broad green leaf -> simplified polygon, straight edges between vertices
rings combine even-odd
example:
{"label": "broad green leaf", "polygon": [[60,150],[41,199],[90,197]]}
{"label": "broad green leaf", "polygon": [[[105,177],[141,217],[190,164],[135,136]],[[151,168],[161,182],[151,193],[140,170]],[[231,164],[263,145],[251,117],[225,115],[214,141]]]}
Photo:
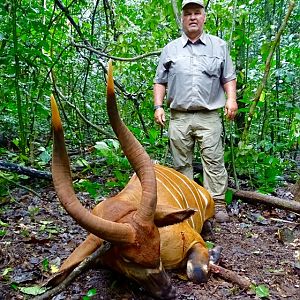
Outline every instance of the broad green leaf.
{"label": "broad green leaf", "polygon": [[42,266],[44,271],[48,271],[49,267],[49,261],[47,258],[42,261]]}
{"label": "broad green leaf", "polygon": [[225,194],[225,201],[227,205],[231,204],[233,199],[233,194],[234,194],[232,190],[227,189],[226,193]]}
{"label": "broad green leaf", "polygon": [[13,268],[7,267],[9,268],[5,268],[2,273],[2,275],[3,277],[7,275],[9,275],[7,274],[13,271]]}
{"label": "broad green leaf", "polygon": [[46,292],[47,290],[46,288],[38,286],[34,286],[30,287],[18,287],[18,290],[23,293],[28,295],[32,295],[34,296],[42,294]]}
{"label": "broad green leaf", "polygon": [[205,244],[206,246],[209,250],[214,248],[215,246],[215,244],[214,243],[210,241],[206,241]]}
{"label": "broad green leaf", "polygon": [[96,142],[95,146],[94,147],[99,150],[109,150],[109,149],[108,145],[104,142],[103,141],[101,142]]}
{"label": "broad green leaf", "polygon": [[92,288],[94,289],[90,289],[87,293],[86,296],[91,297],[96,295],[97,293],[97,289],[96,288]]}
{"label": "broad green leaf", "polygon": [[9,224],[6,223],[0,220],[0,226],[5,227],[9,227]]}
{"label": "broad green leaf", "polygon": [[265,91],[262,91],[262,92],[259,99],[260,102],[264,102],[265,101],[265,97],[266,95]]}
{"label": "broad green leaf", "polygon": [[4,236],[7,232],[6,230],[0,230],[0,236]]}
{"label": "broad green leaf", "polygon": [[269,296],[269,288],[267,286],[263,285],[259,285],[255,287],[255,291],[257,296],[260,298],[268,298]]}

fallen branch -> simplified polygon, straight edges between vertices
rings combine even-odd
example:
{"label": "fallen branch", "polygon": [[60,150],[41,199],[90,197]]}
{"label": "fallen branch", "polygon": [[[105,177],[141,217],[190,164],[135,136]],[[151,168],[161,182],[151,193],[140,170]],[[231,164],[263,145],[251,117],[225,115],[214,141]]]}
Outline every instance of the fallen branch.
{"label": "fallen branch", "polygon": [[46,171],[42,171],[35,169],[19,165],[14,163],[6,162],[2,160],[0,160],[0,170],[12,172],[25,175],[32,177],[44,179],[52,179],[52,177],[51,173]]}
{"label": "fallen branch", "polygon": [[[47,180],[52,180],[52,176],[51,172],[38,170],[34,168],[22,166],[18,164],[7,162],[0,160],[0,170],[8,172],[17,173],[15,174],[30,176],[28,177],[35,178],[39,178]],[[75,166],[71,168],[73,172],[76,172],[82,168],[82,167],[79,166]],[[72,151],[74,152],[69,152],[69,156],[76,155],[81,153],[82,155],[82,152],[78,151]],[[1,176],[0,172],[0,176],[2,177],[6,180],[11,182],[18,186],[18,184],[15,182],[5,177],[6,176]],[[92,147],[88,148],[90,149],[86,149],[84,153],[89,152],[94,148]],[[74,175],[71,178],[76,179],[80,178],[80,176]],[[92,162],[88,164],[90,165],[88,166],[93,167],[96,163]],[[101,162],[105,160],[103,159],[104,160],[98,160],[97,162],[99,166],[99,161]],[[19,185],[21,187],[29,190],[30,189]]]}
{"label": "fallen branch", "polygon": [[89,256],[82,261],[61,283],[57,286],[34,298],[31,300],[44,300],[49,299],[53,297],[64,290],[64,289],[72,283],[75,278],[76,278],[84,272],[97,261],[98,258],[104,254],[110,249],[111,245],[109,242],[104,241],[104,242],[100,248],[99,248]]}
{"label": "fallen branch", "polygon": [[229,189],[233,191],[233,194],[235,198],[239,198],[248,202],[254,203],[259,202],[277,207],[278,208],[285,209],[296,213],[300,213],[300,202],[299,202],[292,200],[286,200],[276,197],[268,195],[261,194],[254,191],[249,191],[239,190]]}
{"label": "fallen branch", "polygon": [[242,289],[249,289],[252,284],[250,280],[246,278],[241,276],[235,272],[231,271],[213,263],[210,263],[210,269],[212,273],[216,274],[226,280],[236,284]]}

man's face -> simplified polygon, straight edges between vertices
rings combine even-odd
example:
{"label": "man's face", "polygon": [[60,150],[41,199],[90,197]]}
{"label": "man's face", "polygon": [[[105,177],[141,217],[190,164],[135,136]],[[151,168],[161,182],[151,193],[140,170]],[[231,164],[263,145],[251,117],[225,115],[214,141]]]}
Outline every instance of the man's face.
{"label": "man's face", "polygon": [[182,17],[182,21],[183,29],[186,35],[190,38],[195,38],[202,34],[203,28],[203,26],[206,18],[204,9],[200,6],[196,4],[192,3],[187,5],[186,5],[184,9],[183,10]]}

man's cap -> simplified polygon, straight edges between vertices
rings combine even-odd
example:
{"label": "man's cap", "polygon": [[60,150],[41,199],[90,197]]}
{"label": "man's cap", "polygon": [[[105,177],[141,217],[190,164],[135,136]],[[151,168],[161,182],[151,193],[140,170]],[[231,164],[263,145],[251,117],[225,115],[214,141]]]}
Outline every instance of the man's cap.
{"label": "man's cap", "polygon": [[197,4],[203,7],[204,7],[204,1],[200,0],[195,0],[191,1],[187,0],[183,0],[182,5],[182,9],[188,4],[192,3]]}

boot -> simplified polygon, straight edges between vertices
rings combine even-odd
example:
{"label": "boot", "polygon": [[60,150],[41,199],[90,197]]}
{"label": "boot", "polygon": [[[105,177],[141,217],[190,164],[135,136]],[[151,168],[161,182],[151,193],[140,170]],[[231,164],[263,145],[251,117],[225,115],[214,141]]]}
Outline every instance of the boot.
{"label": "boot", "polygon": [[215,221],[218,223],[224,223],[229,222],[229,216],[226,209],[226,205],[224,200],[222,199],[214,199],[215,203]]}

